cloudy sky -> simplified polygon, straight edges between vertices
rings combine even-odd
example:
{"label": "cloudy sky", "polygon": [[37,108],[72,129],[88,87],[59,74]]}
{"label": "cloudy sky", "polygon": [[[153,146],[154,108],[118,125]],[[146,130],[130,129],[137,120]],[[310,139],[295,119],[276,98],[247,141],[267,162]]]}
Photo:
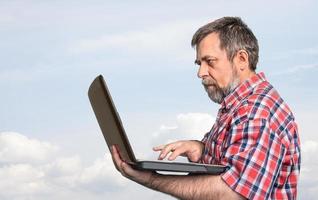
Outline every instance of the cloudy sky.
{"label": "cloudy sky", "polygon": [[130,198],[149,199],[170,199],[170,197],[144,188],[121,177],[114,167],[87,97],[87,88],[96,75],[103,74],[108,84],[136,154],[140,158],[155,158],[157,155],[151,151],[151,147],[165,142],[180,139],[200,139],[212,125],[219,106],[209,100],[196,75],[197,68],[193,63],[196,52],[189,46],[193,32],[202,25],[222,16],[240,16],[250,27],[258,38],[260,47],[260,60],[257,72],[263,71],[292,109],[298,122],[302,145],[302,168],[299,189],[299,199],[315,199],[318,192],[318,174],[317,169],[318,137],[316,133],[316,122],[318,94],[317,86],[318,66],[317,58],[318,54],[318,3],[310,0],[298,1],[271,1],[255,2],[251,0],[223,1],[197,1],[193,3],[178,0],[168,1],[109,1],[105,0],[79,1],[30,1],[0,0],[0,7],[0,88],[1,92],[0,105],[0,198],[5,200],[76,199],[100,200],[109,197],[122,200]]}

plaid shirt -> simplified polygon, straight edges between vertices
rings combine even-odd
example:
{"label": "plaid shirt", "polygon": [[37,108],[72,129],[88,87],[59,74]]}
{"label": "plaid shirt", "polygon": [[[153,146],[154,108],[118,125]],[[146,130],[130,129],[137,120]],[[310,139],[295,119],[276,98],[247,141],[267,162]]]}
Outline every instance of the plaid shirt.
{"label": "plaid shirt", "polygon": [[254,76],[240,85],[229,95],[225,98],[219,111],[216,121],[211,130],[204,137],[202,141],[205,145],[204,153],[201,162],[212,164],[221,164],[229,166],[229,170],[221,175],[226,184],[239,194],[249,199],[296,199],[297,189],[297,182],[300,169],[300,143],[296,124],[292,113],[287,105],[272,86],[267,82],[263,73],[259,73]]}

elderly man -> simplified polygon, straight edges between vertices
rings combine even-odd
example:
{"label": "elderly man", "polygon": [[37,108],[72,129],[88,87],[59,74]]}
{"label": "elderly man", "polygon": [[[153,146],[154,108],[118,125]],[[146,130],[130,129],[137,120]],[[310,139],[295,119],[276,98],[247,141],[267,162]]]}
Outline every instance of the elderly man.
{"label": "elderly man", "polygon": [[264,73],[255,73],[258,57],[258,43],[256,37],[244,22],[239,17],[224,17],[203,26],[193,35],[192,46],[196,48],[197,55],[195,62],[199,67],[198,74],[211,100],[221,105],[216,121],[212,128],[201,141],[179,141],[153,148],[160,152],[159,159],[167,158],[172,161],[178,156],[186,156],[191,161],[212,164],[220,164],[228,166],[229,170],[220,175],[191,175],[185,176],[163,175],[152,172],[134,170],[120,158],[119,150],[113,147],[112,154],[115,165],[122,175],[140,184],[152,189],[169,194],[180,199],[196,199],[200,200],[221,199],[295,199],[297,192],[297,183],[300,170],[300,145],[297,127],[292,113],[290,109],[270,83],[266,79]]}

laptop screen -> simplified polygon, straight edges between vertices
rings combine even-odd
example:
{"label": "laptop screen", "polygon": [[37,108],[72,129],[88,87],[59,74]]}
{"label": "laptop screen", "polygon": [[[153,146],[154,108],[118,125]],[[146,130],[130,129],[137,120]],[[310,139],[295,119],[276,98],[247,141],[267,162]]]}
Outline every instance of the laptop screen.
{"label": "laptop screen", "polygon": [[100,127],[110,151],[111,145],[116,145],[119,147],[121,154],[121,158],[125,161],[129,163],[135,163],[136,159],[133,152],[130,144],[126,135],[123,127],[118,113],[115,107],[105,81],[102,75],[99,75],[91,84],[89,88],[88,94],[91,104]]}

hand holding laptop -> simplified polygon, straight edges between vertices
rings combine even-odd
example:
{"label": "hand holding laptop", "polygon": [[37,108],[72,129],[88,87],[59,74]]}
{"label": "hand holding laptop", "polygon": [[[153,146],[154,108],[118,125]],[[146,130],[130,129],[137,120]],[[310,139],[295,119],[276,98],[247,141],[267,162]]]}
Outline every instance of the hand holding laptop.
{"label": "hand holding laptop", "polygon": [[118,147],[117,148],[114,144],[111,148],[111,153],[114,164],[117,170],[125,177],[138,183],[148,187],[152,186],[150,185],[155,174],[153,171],[137,170],[133,169],[131,165],[121,159],[120,154]]}

